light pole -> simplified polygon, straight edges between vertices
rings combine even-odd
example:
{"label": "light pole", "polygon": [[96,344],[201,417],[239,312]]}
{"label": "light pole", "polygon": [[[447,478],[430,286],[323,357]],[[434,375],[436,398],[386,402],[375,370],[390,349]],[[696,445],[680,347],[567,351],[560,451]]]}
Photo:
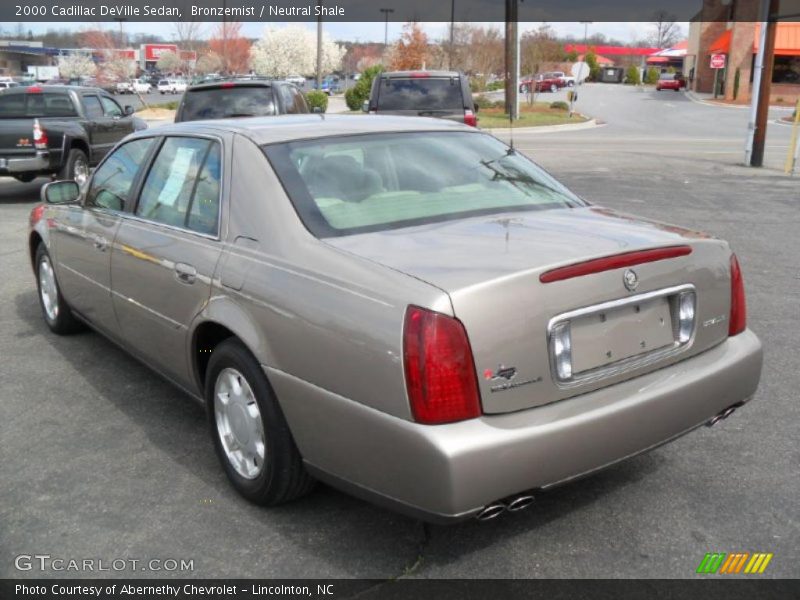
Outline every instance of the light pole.
{"label": "light pole", "polygon": [[384,44],[386,48],[388,45],[388,28],[389,14],[394,13],[394,9],[388,8],[380,8],[379,11],[385,14],[385,40]]}
{"label": "light pole", "polygon": [[[318,10],[319,15],[317,19],[317,43],[316,66],[316,89],[320,91],[322,90],[322,20],[321,11]],[[317,6],[321,7],[322,0],[317,0]]]}
{"label": "light pole", "polygon": [[[583,21],[578,23],[584,24],[585,28],[584,43],[584,58],[581,62],[581,66],[579,70],[578,77],[578,84],[581,85],[583,81],[582,76],[583,69],[583,65],[586,61],[586,57],[588,54],[588,26],[594,22]],[[586,76],[588,77],[591,73]]]}
{"label": "light pole", "polygon": [[454,43],[454,26],[455,4],[455,0],[451,0],[451,8],[450,31],[450,40],[448,62],[448,69],[452,70]]}

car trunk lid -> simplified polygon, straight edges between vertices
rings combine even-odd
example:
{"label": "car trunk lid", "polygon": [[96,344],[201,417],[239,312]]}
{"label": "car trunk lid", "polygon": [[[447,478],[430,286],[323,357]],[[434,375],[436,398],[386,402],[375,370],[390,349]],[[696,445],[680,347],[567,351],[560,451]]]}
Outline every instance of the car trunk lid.
{"label": "car trunk lid", "polygon": [[[508,412],[541,405],[609,385],[681,360],[717,344],[727,336],[727,315],[730,307],[729,250],[725,243],[688,230],[638,219],[599,207],[509,213],[329,239],[327,243],[432,284],[450,295],[454,315],[464,323],[473,351],[484,413]],[[546,274],[599,259],[674,248],[689,249],[677,254],[629,264],[614,262],[606,268],[551,281]],[[553,355],[553,328],[564,322],[570,323],[572,348],[572,378],[559,380]],[[694,293],[695,326],[689,339],[677,344],[681,294]],[[626,288],[624,276],[628,268],[636,274],[637,283]]]}

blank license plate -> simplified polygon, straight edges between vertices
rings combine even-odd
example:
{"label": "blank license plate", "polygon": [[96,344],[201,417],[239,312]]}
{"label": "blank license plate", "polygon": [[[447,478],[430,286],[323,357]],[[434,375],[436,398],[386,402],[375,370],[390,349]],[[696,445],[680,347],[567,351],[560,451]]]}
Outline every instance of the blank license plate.
{"label": "blank license plate", "polygon": [[573,320],[571,324],[571,336],[573,373],[579,373],[600,367],[634,356],[647,353],[673,344],[674,340],[669,299],[663,297],[633,305],[589,315]]}

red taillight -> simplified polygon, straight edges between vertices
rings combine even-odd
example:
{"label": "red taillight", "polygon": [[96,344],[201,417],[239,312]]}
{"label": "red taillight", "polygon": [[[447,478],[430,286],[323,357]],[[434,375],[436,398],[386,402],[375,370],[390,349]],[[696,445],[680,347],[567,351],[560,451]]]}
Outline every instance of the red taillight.
{"label": "red taillight", "polygon": [[648,250],[629,252],[586,261],[547,271],[541,274],[539,278],[541,283],[549,283],[582,276],[598,273],[615,269],[684,256],[691,254],[693,249],[689,246],[673,246]]}
{"label": "red taillight", "polygon": [[40,87],[36,86],[30,86],[26,89],[27,93],[42,93],[43,91],[44,90]]}
{"label": "red taillight", "polygon": [[464,123],[470,126],[477,127],[477,117],[472,110],[466,110],[464,117]]}
{"label": "red taillight", "polygon": [[743,332],[746,328],[746,301],[742,273],[736,255],[732,254],[730,262],[731,280],[731,305],[729,323],[729,336],[734,336]]}
{"label": "red taillight", "polygon": [[426,78],[430,77],[430,73],[426,72],[415,72],[410,74],[411,79],[412,78]]}
{"label": "red taillight", "polygon": [[30,213],[29,220],[30,227],[33,228],[41,219],[43,215],[45,207],[43,204],[39,204],[32,209]]}
{"label": "red taillight", "polygon": [[232,88],[236,86],[236,84],[232,82],[225,82],[220,85],[221,88]]}
{"label": "red taillight", "polygon": [[33,132],[33,139],[35,148],[40,149],[47,149],[48,145],[48,139],[45,131],[40,125],[38,119],[34,119]]}
{"label": "red taillight", "polygon": [[472,353],[465,330],[461,322],[454,318],[411,305],[406,311],[403,342],[406,383],[413,416],[417,422],[427,424],[439,424],[460,421],[477,417],[481,414],[480,403]]}

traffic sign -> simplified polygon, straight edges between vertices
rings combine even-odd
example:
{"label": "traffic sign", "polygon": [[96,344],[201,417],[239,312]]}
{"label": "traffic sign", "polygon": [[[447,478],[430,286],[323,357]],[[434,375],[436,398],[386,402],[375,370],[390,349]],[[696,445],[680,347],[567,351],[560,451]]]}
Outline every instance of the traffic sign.
{"label": "traffic sign", "polygon": [[725,68],[726,64],[726,54],[712,54],[710,60],[710,68],[715,69],[721,69]]}

